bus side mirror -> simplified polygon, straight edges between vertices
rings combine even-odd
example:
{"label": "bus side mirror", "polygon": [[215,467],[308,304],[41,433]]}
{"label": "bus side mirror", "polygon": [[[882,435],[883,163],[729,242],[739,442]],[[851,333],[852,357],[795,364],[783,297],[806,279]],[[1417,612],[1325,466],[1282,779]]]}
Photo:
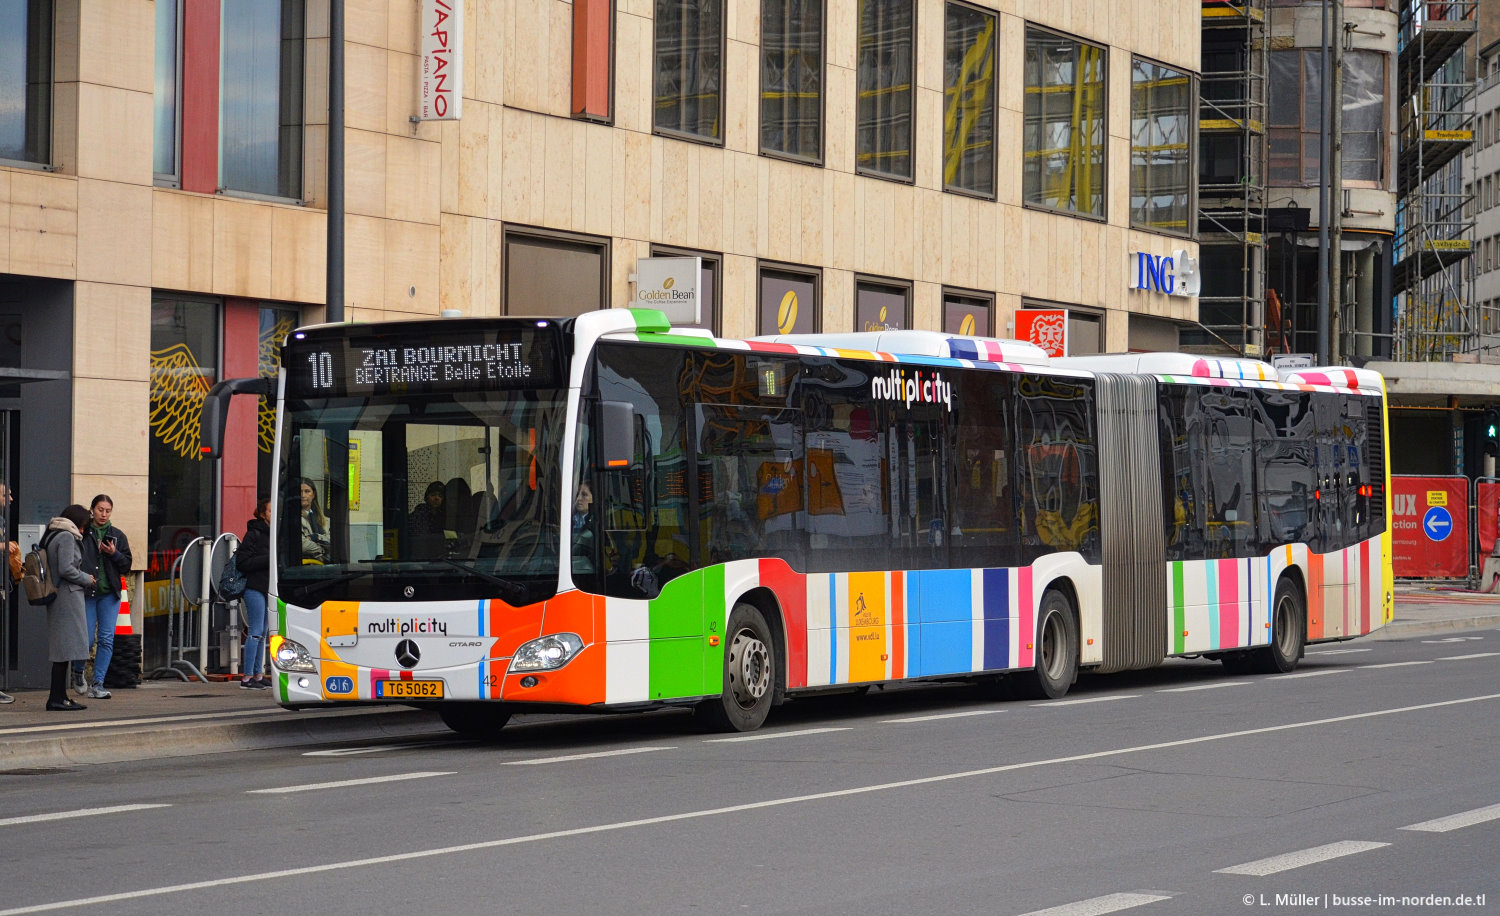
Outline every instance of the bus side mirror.
{"label": "bus side mirror", "polygon": [[598,469],[611,470],[628,468],[634,456],[634,412],[631,403],[614,401],[601,401],[598,406],[597,419],[597,453]]}
{"label": "bus side mirror", "polygon": [[274,397],[274,380],[266,378],[225,379],[215,384],[205,396],[200,417],[200,451],[202,458],[222,458],[224,435],[230,400],[235,395],[254,395],[270,399]]}

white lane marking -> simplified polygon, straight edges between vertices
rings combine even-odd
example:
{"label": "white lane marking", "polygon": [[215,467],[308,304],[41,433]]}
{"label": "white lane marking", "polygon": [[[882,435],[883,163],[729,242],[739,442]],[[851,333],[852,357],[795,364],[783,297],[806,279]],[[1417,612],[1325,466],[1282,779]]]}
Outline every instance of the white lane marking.
{"label": "white lane marking", "polygon": [[1494,820],[1500,819],[1500,804],[1497,804],[1400,828],[1404,830],[1442,833]]}
{"label": "white lane marking", "polygon": [[1004,710],[994,709],[981,709],[939,714],[926,715],[880,720],[883,724],[899,724],[921,722],[994,714]]}
{"label": "white lane marking", "polygon": [[1332,655],[1362,653],[1372,651],[1370,648],[1346,648],[1342,649],[1308,650],[1304,653],[1307,655]]}
{"label": "white lane marking", "polygon": [[429,741],[395,745],[385,745],[362,747],[335,748],[308,752],[304,752],[301,756],[318,757],[341,757],[383,752],[416,749],[437,746],[454,746],[455,742],[447,741]]}
{"label": "white lane marking", "polygon": [[241,710],[223,712],[106,720],[52,725],[0,729],[0,736],[29,734],[111,727],[126,727],[140,725],[220,719],[278,715],[285,715],[286,711],[277,706],[265,709]]}
{"label": "white lane marking", "polygon": [[444,772],[433,771],[429,772],[416,772],[374,777],[282,787],[246,790],[246,794],[279,794],[385,783],[449,775],[454,775],[453,771]]}
{"label": "white lane marking", "polygon": [[507,761],[503,764],[514,766],[548,764],[553,763],[628,755],[677,749],[670,746],[644,746],[606,751],[540,758]]}
{"label": "white lane marking", "polygon": [[1138,893],[1117,893],[1030,912],[1021,916],[1099,916],[1170,899],[1169,895]]}
{"label": "white lane marking", "polygon": [[1262,877],[1346,856],[1389,846],[1388,843],[1364,841],[1341,841],[1216,870],[1216,873],[1248,875]]}
{"label": "white lane marking", "polygon": [[1422,640],[1422,644],[1436,644],[1455,643],[1467,641],[1475,641],[1485,639],[1481,636],[1459,636],[1430,640]]}
{"label": "white lane marking", "polygon": [[170,804],[128,804],[105,807],[4,818],[0,818],[0,826],[18,825],[91,816],[112,814],[170,807]]}
{"label": "white lane marking", "polygon": [[1280,675],[1272,680],[1275,681],[1315,677],[1334,674],[1345,673],[1351,669],[1337,668],[1331,669],[1321,669]]}
{"label": "white lane marking", "polygon": [[12,908],[0,911],[0,916],[16,916],[193,891],[339,871],[542,842],[555,839],[602,834],[622,830],[856,796],[1050,766],[1227,740],[1447,707],[1500,700],[1500,693],[1463,698],[1216,734],[977,769],[899,781],[747,803],[513,837],[272,871],[260,872]]}
{"label": "white lane marking", "polygon": [[1029,704],[1034,707],[1048,708],[1106,702],[1134,698],[1139,698],[1140,695],[1109,695],[1111,696],[1092,697],[1067,700],[1054,700]]}
{"label": "white lane marking", "polygon": [[851,730],[851,727],[826,727],[776,732],[752,734],[727,738],[711,739],[706,739],[705,743],[721,743],[763,740],[797,736],[811,735]]}
{"label": "white lane marking", "polygon": [[1197,685],[1173,688],[1163,688],[1156,692],[1186,692],[1215,689],[1224,687],[1243,686],[1247,686],[1251,682],[1229,681],[1223,681]]}
{"label": "white lane marking", "polygon": [[1489,657],[1500,656],[1500,652],[1484,652],[1472,654],[1438,658],[1437,661],[1446,661],[1465,660]]}
{"label": "white lane marking", "polygon": [[1378,669],[1431,664],[1432,660],[1416,660],[1412,661],[1372,664],[1357,666],[1361,669]]}

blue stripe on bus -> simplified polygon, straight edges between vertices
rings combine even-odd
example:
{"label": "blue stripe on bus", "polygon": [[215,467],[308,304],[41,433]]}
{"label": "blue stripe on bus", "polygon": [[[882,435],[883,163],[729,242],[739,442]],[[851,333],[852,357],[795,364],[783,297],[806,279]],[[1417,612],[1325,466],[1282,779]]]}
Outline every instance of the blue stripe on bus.
{"label": "blue stripe on bus", "polygon": [[[490,695],[485,683],[486,675],[486,661],[483,657],[477,666],[477,696],[482,699],[488,699]],[[486,627],[487,618],[485,612],[486,602],[482,599],[477,602],[478,623],[476,631],[481,638],[487,636]],[[486,658],[489,652],[485,652]]]}
{"label": "blue stripe on bus", "polygon": [[1209,635],[1209,648],[1218,648],[1220,644],[1219,605],[1219,594],[1217,580],[1217,561],[1209,560],[1204,563],[1205,571]]}
{"label": "blue stripe on bus", "polygon": [[987,670],[1008,668],[1009,650],[1010,603],[1009,590],[1009,571],[1005,569],[986,569],[982,571],[983,579],[984,636],[983,667]]}
{"label": "blue stripe on bus", "polygon": [[839,611],[837,589],[838,575],[828,575],[829,591],[830,626],[829,631],[829,684],[837,683],[837,647],[841,616]]}
{"label": "blue stripe on bus", "polygon": [[913,575],[920,580],[919,591],[920,601],[910,616],[921,625],[921,634],[918,641],[919,661],[912,676],[927,676],[971,671],[972,667],[972,606],[981,596],[972,596],[972,573],[968,570],[925,570]]}

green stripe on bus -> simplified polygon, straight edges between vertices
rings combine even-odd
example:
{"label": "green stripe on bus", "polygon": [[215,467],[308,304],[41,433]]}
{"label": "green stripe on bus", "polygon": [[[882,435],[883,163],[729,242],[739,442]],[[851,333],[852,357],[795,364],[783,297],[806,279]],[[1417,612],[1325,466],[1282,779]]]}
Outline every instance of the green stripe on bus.
{"label": "green stripe on bus", "polygon": [[[725,646],[724,639],[729,610],[726,605],[725,580],[725,569],[721,564],[704,569],[703,603],[704,630],[703,647],[703,694],[722,693]],[[719,636],[718,645],[709,645],[709,638]]]}
{"label": "green stripe on bus", "polygon": [[717,349],[717,343],[710,338],[695,336],[669,334],[638,331],[635,337],[642,342],[661,343],[675,345]]}
{"label": "green stripe on bus", "polygon": [[650,699],[657,700],[704,695],[702,665],[704,640],[700,637],[693,638],[652,639],[649,644],[650,677],[649,682]]}
{"label": "green stripe on bus", "polygon": [[1173,589],[1173,619],[1174,623],[1173,636],[1174,654],[1181,654],[1185,652],[1185,634],[1184,579],[1183,564],[1175,561],[1172,565]]}

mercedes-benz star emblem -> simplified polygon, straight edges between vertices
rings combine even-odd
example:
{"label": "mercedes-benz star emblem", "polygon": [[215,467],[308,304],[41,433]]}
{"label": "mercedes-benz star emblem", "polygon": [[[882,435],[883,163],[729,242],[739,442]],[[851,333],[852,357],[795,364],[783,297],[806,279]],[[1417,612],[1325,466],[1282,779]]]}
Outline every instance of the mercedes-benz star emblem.
{"label": "mercedes-benz star emblem", "polygon": [[410,598],[414,596],[415,591],[413,586],[408,585],[404,589],[403,593],[406,598]]}
{"label": "mercedes-benz star emblem", "polygon": [[395,649],[395,658],[403,669],[412,669],[420,659],[420,651],[414,640],[404,639],[398,643]]}

